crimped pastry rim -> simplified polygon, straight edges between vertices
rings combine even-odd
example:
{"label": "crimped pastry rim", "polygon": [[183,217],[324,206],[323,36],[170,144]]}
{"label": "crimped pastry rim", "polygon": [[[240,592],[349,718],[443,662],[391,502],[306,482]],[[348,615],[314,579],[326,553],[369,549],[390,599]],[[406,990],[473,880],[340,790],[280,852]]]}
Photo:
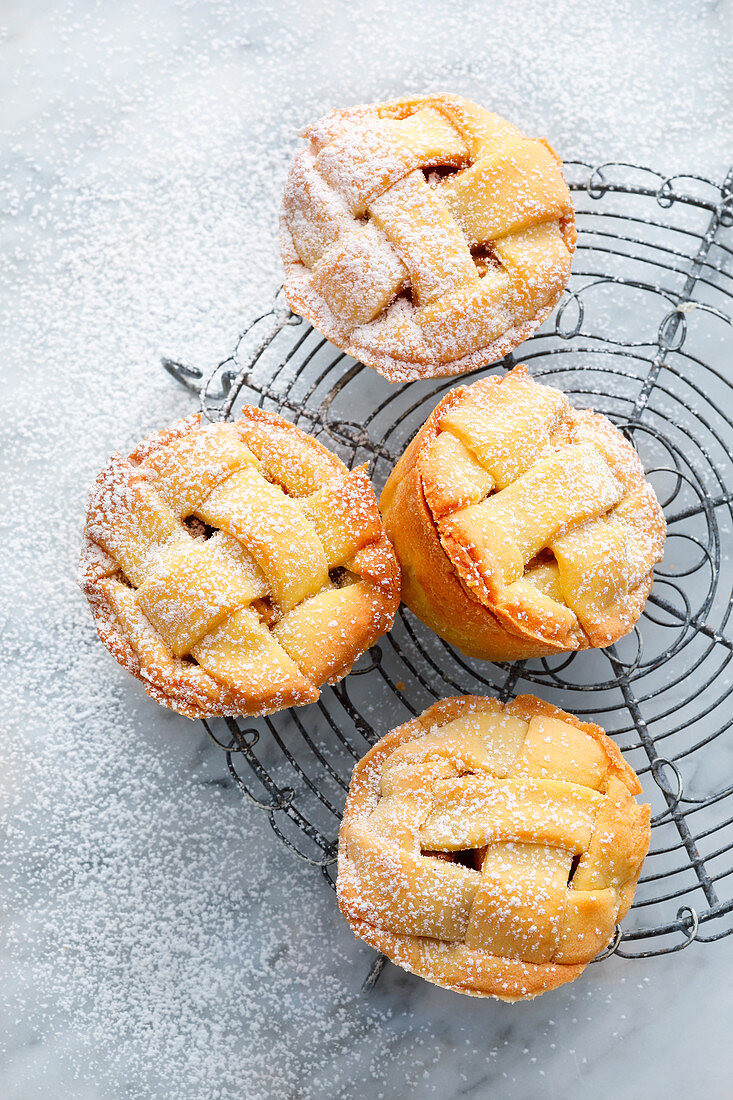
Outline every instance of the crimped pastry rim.
{"label": "crimped pastry rim", "polygon": [[[301,316],[339,349],[363,364],[376,370],[392,383],[405,383],[422,379],[448,377],[467,373],[498,361],[535,333],[555,309],[565,291],[567,281],[527,320],[512,325],[499,337],[480,348],[447,361],[441,361],[437,356],[412,359],[401,359],[352,339],[350,330],[339,322],[322,296],[303,284],[311,271],[299,258],[289,229],[283,200],[279,210],[279,243],[285,275],[283,293],[293,312]],[[390,111],[409,103],[419,109],[425,106],[434,106],[440,101],[467,103],[491,114],[488,109],[454,93],[437,93],[433,92],[370,104],[361,104],[333,110],[323,117],[335,116],[359,118],[367,110],[376,109],[385,111],[385,117],[390,117]],[[575,210],[571,200],[567,213],[557,219],[571,261],[576,249]],[[522,132],[522,136],[529,141],[540,141],[547,147],[562,169],[562,161],[545,139],[531,138]],[[291,165],[291,171],[303,154],[301,149]],[[301,131],[301,136],[307,136],[312,124]]]}
{"label": "crimped pastry rim", "polygon": [[[272,695],[271,702],[249,709],[240,695],[219,684],[216,694],[203,690],[204,676],[207,687],[216,680],[196,664],[176,659],[180,667],[178,675],[170,675],[160,668],[144,664],[135,652],[126,631],[101,584],[103,580],[122,572],[117,562],[89,535],[91,505],[86,517],[77,581],[88,600],[99,638],[118,663],[142,683],[147,694],[163,705],[191,719],[222,717],[257,717],[295,706],[303,706],[318,700],[321,686],[338,682],[366,650],[357,648],[353,653],[345,653],[343,666],[332,676],[308,693],[293,691]],[[390,543],[383,530],[381,539],[366,548],[383,558],[384,584],[372,581],[370,588],[371,645],[389,629],[399,603],[399,569]],[[163,429],[150,433],[124,457],[135,465],[170,442],[202,427],[200,414],[192,414]],[[349,469],[336,455],[308,433],[277,414],[246,404],[237,418],[263,422],[292,433],[304,447],[316,448],[347,474]],[[98,476],[96,486],[104,485],[104,477],[109,467],[108,463]]]}
{"label": "crimped pastry rim", "polygon": [[[357,764],[353,771],[339,833],[337,895],[340,910],[355,935],[386,955],[403,969],[452,992],[513,1002],[532,999],[580,976],[592,959],[579,963],[529,963],[504,956],[485,955],[488,968],[502,975],[502,981],[487,979],[484,988],[477,988],[468,974],[465,981],[452,981],[424,973],[404,951],[426,937],[412,937],[381,928],[354,914],[353,909],[358,899],[351,890],[352,877],[346,873],[349,860],[347,833],[372,793],[365,773],[373,772],[376,786],[384,763],[398,746],[431,732],[430,718],[434,717],[438,726],[457,718],[466,709],[499,710],[529,721],[533,717],[554,718],[588,734],[603,748],[614,776],[620,780],[632,796],[642,794],[639,778],[622,755],[618,747],[603,729],[533,695],[523,694],[504,704],[492,697],[474,695],[454,696],[439,700],[424,711],[380,738]],[[648,848],[650,807],[646,804],[635,803],[647,819],[646,846],[640,856],[635,878],[626,886],[618,917],[619,922],[628,912]]]}

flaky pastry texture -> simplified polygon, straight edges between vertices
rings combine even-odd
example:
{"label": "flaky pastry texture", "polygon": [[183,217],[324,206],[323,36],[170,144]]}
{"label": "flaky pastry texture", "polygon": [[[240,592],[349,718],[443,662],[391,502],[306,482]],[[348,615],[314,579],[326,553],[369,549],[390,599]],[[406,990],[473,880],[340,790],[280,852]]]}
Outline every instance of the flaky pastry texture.
{"label": "flaky pastry texture", "polygon": [[374,494],[364,466],[351,471],[320,443],[278,415],[247,406],[237,421],[204,425],[193,415],[146,439],[129,456],[114,455],[99,476],[89,503],[79,581],[89,600],[100,638],[120,663],[140,680],[151,697],[190,718],[224,715],[254,716],[318,700],[320,687],[343,677],[358,657],[390,628],[399,602],[399,570],[381,521]]}
{"label": "flaky pastry texture", "polygon": [[508,121],[456,95],[431,95],[334,111],[303,131],[308,147],[297,155],[285,189],[281,217],[281,249],[285,272],[284,292],[290,306],[345,351],[395,382],[462,373],[498,359],[529,336],[553,310],[567,282],[576,240],[572,200],[556,155],[545,141],[529,139]]}
{"label": "flaky pastry texture", "polygon": [[512,1001],[530,998],[578,977],[591,959],[611,941],[615,926],[629,910],[650,838],[650,808],[634,800],[641,789],[636,776],[603,730],[529,695],[505,705],[491,698],[464,696],[443,700],[382,738],[357,765],[353,773],[339,838],[337,889],[340,909],[355,933],[400,966],[436,984],[458,992]]}
{"label": "flaky pastry texture", "polygon": [[609,645],[632,630],[642,611],[653,581],[653,567],[662,557],[666,527],[661,509],[633,447],[605,416],[573,408],[564,393],[533,381],[523,367],[517,367],[502,379],[492,376],[448,392],[395,466],[379,499],[384,521],[402,569],[402,598],[412,611],[443,638],[471,656],[493,660],[512,660]]}

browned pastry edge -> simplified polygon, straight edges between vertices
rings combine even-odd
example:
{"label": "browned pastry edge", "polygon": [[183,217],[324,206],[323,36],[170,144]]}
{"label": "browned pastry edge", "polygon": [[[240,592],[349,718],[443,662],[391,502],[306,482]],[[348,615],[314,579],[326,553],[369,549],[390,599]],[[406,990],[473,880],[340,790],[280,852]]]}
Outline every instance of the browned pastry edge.
{"label": "browned pastry edge", "polygon": [[[168,667],[143,664],[135,652],[105,590],[104,581],[111,578],[125,580],[117,564],[89,535],[90,516],[88,514],[79,565],[78,582],[89,602],[100,640],[119,663],[142,683],[147,694],[160,703],[192,719],[231,716],[256,717],[293,706],[300,706],[317,701],[320,693],[318,687],[303,676],[297,690],[275,692],[265,683],[257,697],[244,696],[228,690],[192,661],[173,657],[174,674]],[[332,670],[324,683],[334,684],[346,675],[356,660],[391,627],[399,602],[400,572],[389,541],[384,534],[379,541],[366,546],[350,562],[372,586],[368,604],[349,638],[350,644],[339,667]],[[336,456],[311,436],[276,414],[245,405],[240,418],[298,436],[299,443],[329,457],[338,474],[347,469]],[[156,450],[200,427],[200,415],[194,414],[148,436],[129,453],[127,460],[136,466]],[[104,469],[97,478],[97,485],[104,484]]]}
{"label": "browned pastry edge", "polygon": [[[469,656],[490,660],[514,660],[544,656],[597,646],[608,646],[628,633],[628,617],[638,620],[654,581],[651,571],[606,617],[607,632],[603,641],[588,635],[579,622],[576,634],[549,637],[524,614],[515,617],[509,608],[490,608],[490,595],[477,581],[470,557],[455,539],[441,538],[424,493],[420,461],[440,431],[440,421],[453,405],[461,401],[471,386],[501,384],[500,377],[490,376],[475,383],[455,387],[440,401],[395,465],[383,489],[379,502],[386,531],[398,557],[402,573],[402,599],[413,613],[440,636]],[[665,527],[658,505],[646,509],[648,526],[663,543]],[[623,440],[629,450],[639,460],[629,443]],[[605,418],[594,413],[594,418],[602,422]],[[441,617],[435,609],[446,609]]]}
{"label": "browned pastry edge", "polygon": [[[425,735],[438,723],[442,725],[457,717],[468,707],[505,712],[526,720],[539,716],[557,719],[589,734],[603,749],[609,764],[609,772],[634,796],[642,792],[638,777],[603,729],[532,695],[520,695],[504,706],[496,699],[480,696],[460,696],[439,700],[420,715],[383,736],[356,765],[353,772],[339,834],[337,895],[340,909],[355,935],[386,955],[404,969],[452,991],[478,997],[489,996],[507,1002],[528,1000],[577,978],[588,964],[530,963],[487,954],[478,961],[464,948],[449,965],[439,941],[421,942],[426,937],[412,937],[391,932],[364,920],[359,914],[359,898],[353,887],[353,877],[341,874],[350,859],[345,838],[350,827],[364,810],[374,783],[391,753],[402,744]],[[635,846],[641,855],[635,877],[620,891],[619,922],[626,915],[631,905],[650,839],[650,806],[637,804],[638,815],[634,824]],[[435,975],[435,963],[444,969],[441,977]]]}
{"label": "browned pastry edge", "polygon": [[563,294],[564,288],[530,319],[508,329],[496,340],[482,348],[450,361],[418,361],[413,364],[408,360],[398,359],[385,353],[380,354],[350,338],[349,332],[341,327],[321,299],[302,290],[297,280],[288,278],[289,266],[295,264],[292,254],[296,255],[287,229],[283,229],[279,238],[286,274],[283,290],[292,311],[302,317],[337,347],[365,366],[375,369],[389,381],[398,384],[427,379],[465,374],[498,361],[534,334],[555,309]]}
{"label": "browned pastry edge", "polygon": [[[301,276],[306,269],[297,252],[285,216],[281,210],[279,240],[285,275],[283,290],[291,309],[305,319],[343,351],[365,365],[374,368],[391,382],[400,383],[435,377],[444,377],[467,373],[499,360],[531,336],[551,314],[562,297],[564,286],[537,310],[533,317],[506,329],[501,336],[483,347],[454,359],[446,360],[437,356],[416,356],[407,351],[404,358],[398,358],[385,352],[380,352],[352,338],[351,330],[340,323],[321,295],[301,286]],[[334,120],[366,117],[376,108],[380,117],[400,119],[422,107],[431,106],[445,112],[456,127],[460,129],[457,116],[450,109],[453,101],[460,103],[467,102],[458,97],[430,94],[422,96],[407,97],[374,105],[365,105],[334,110],[327,117]],[[568,209],[558,220],[560,231],[571,258],[574,254],[577,242],[574,208],[569,197]],[[538,138],[555,160],[562,171],[563,161],[546,139]],[[309,140],[317,124],[303,129],[301,136]]]}

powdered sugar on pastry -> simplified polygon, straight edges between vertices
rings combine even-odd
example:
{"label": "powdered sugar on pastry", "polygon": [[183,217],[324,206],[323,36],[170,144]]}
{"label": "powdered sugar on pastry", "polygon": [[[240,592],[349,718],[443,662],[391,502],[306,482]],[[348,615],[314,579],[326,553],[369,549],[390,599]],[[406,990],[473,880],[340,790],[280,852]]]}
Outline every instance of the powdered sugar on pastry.
{"label": "powdered sugar on pastry", "polygon": [[281,220],[281,245],[286,274],[285,291],[289,304],[338,345],[394,381],[460,373],[495,360],[533,332],[554,307],[567,281],[575,240],[573,207],[556,155],[545,142],[528,139],[511,124],[458,96],[436,95],[335,111],[303,132],[311,147],[297,156],[284,193]]}
{"label": "powdered sugar on pastry", "polygon": [[151,696],[190,717],[261,714],[317,700],[321,684],[341,679],[357,658],[390,627],[399,599],[399,573],[382,526],[372,488],[363,467],[350,472],[326,448],[278,416],[247,406],[237,422],[201,426],[193,416],[141,443],[127,459],[114,455],[99,477],[88,511],[80,581],[89,599],[102,640],[122,665],[142,680]]}
{"label": "powdered sugar on pastry", "polygon": [[340,906],[353,931],[403,967],[454,991],[509,1000],[527,999],[577,977],[592,957],[610,941],[615,924],[628,912],[650,837],[649,808],[634,801],[641,789],[636,776],[603,731],[533,697],[524,695],[505,706],[492,699],[467,696],[440,701],[419,717],[383,737],[355,768],[339,838],[338,893]]}
{"label": "powdered sugar on pastry", "polygon": [[629,632],[638,620],[651,586],[653,566],[661,560],[666,530],[663,514],[633,447],[604,416],[573,409],[563,393],[534,382],[523,368],[515,368],[501,382],[493,376],[452,391],[442,400],[392,472],[380,500],[386,527],[404,569],[403,600],[438,634],[471,655],[491,659],[510,659],[608,645]]}

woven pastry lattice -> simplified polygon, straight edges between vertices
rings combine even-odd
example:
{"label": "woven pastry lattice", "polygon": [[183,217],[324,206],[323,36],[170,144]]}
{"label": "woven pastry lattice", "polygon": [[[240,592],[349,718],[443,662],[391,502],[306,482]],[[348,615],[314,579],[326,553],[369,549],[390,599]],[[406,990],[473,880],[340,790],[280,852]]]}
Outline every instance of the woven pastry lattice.
{"label": "woven pastry lattice", "polygon": [[234,353],[209,373],[165,359],[166,369],[199,395],[209,418],[227,418],[242,401],[278,411],[333,449],[351,467],[367,460],[378,493],[402,450],[446,391],[458,383],[523,362],[537,380],[565,390],[575,405],[603,412],[633,441],[664,509],[668,526],[666,551],[643,616],[632,634],[610,648],[505,665],[468,660],[435,636],[402,607],[393,628],[337,687],[324,690],[318,703],[256,721],[215,720],[206,729],[225,751],[233,780],[266,814],[279,837],[333,881],[340,816],[353,765],[377,738],[445,696],[464,693],[493,694],[504,700],[528,691],[607,729],[639,775],[652,808],[652,843],[632,909],[610,948],[630,957],[676,951],[693,941],[717,940],[733,931],[733,735],[730,700],[733,693],[733,355],[733,171],[722,186],[696,176],[669,178],[623,163],[597,167],[569,161],[565,168],[577,208],[579,243],[567,292],[549,323],[505,360],[470,376],[395,386],[338,351],[279,301],[245,330]]}

